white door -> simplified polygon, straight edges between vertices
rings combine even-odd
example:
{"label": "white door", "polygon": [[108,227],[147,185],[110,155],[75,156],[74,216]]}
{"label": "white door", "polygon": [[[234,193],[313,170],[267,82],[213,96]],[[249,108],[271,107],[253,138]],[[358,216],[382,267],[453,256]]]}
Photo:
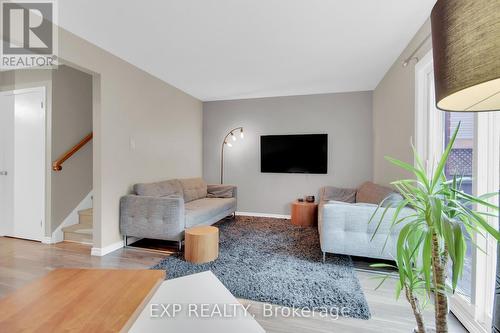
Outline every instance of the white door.
{"label": "white door", "polygon": [[0,236],[7,235],[13,235],[13,213],[14,187],[13,183],[14,161],[14,94],[2,94],[0,97]]}
{"label": "white door", "polygon": [[[45,116],[44,89],[31,89],[18,91],[2,96],[6,108],[1,110],[9,115],[3,116],[8,122],[2,125],[2,131],[6,133],[2,138],[3,142],[0,146],[5,151],[4,156],[7,175],[0,176],[6,184],[3,190],[4,194],[2,201],[2,206],[7,208],[3,218],[6,219],[5,235],[32,240],[42,240],[43,234],[45,207]],[[13,110],[8,108],[12,105],[12,97],[14,101]],[[12,153],[9,152],[12,146]]]}

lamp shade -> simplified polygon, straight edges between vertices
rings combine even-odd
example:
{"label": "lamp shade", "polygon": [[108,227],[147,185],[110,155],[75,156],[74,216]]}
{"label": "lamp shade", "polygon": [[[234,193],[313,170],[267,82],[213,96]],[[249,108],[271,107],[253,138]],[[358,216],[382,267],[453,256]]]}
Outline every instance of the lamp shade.
{"label": "lamp shade", "polygon": [[471,112],[500,110],[500,0],[438,0],[431,13],[432,38],[435,81],[436,102],[439,109],[447,111],[462,111]]}

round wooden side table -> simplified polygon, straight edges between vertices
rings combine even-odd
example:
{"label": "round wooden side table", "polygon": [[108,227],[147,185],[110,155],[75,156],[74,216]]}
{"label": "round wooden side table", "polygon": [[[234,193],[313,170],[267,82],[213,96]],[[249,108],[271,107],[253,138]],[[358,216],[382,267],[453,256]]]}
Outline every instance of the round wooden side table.
{"label": "round wooden side table", "polygon": [[318,208],[318,204],[314,203],[296,201],[292,203],[291,216],[291,220],[292,224],[299,226],[308,227],[313,227],[317,225]]}
{"label": "round wooden side table", "polygon": [[218,228],[211,226],[200,226],[187,229],[185,232],[185,260],[189,262],[198,264],[212,261],[218,258],[219,240],[219,232]]}

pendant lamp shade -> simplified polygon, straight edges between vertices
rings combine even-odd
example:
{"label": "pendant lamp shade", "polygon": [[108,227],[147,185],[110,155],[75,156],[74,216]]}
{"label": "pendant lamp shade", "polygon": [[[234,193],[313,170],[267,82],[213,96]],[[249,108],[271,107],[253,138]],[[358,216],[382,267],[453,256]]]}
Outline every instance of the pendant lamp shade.
{"label": "pendant lamp shade", "polygon": [[438,0],[432,11],[431,18],[434,70],[437,107],[442,110],[449,111],[461,111],[472,112],[500,110],[500,0]]}

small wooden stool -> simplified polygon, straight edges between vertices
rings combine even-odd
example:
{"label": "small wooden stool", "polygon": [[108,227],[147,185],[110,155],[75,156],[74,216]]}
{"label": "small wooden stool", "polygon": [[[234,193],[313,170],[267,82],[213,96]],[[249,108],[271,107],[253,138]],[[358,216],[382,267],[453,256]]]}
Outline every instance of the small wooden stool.
{"label": "small wooden stool", "polygon": [[292,203],[291,218],[291,223],[298,226],[309,227],[313,227],[317,225],[318,209],[318,204],[314,203],[304,202],[300,202],[296,201]]}
{"label": "small wooden stool", "polygon": [[218,258],[219,240],[219,232],[218,228],[211,226],[200,226],[187,229],[185,232],[185,260],[189,262],[198,264],[212,261]]}

